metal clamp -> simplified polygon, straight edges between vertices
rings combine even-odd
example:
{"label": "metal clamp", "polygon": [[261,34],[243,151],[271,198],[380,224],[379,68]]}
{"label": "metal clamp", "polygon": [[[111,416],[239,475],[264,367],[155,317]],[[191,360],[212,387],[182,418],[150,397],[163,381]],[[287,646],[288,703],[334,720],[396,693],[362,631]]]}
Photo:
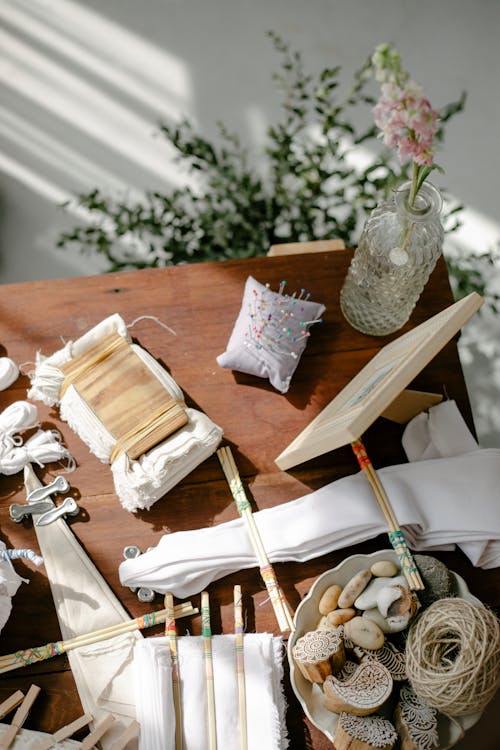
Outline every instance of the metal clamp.
{"label": "metal clamp", "polygon": [[29,505],[15,503],[9,506],[9,515],[12,520],[17,523],[21,523],[26,518],[30,516],[42,514],[52,509],[54,504],[49,498],[44,500],[40,500]]}
{"label": "metal clamp", "polygon": [[59,518],[67,516],[75,516],[79,514],[80,509],[73,497],[67,497],[60,505],[52,508],[39,517],[35,523],[37,527],[45,526],[53,522]]}
{"label": "metal clamp", "polygon": [[[137,594],[138,599],[142,602],[147,603],[145,602],[151,603],[154,599],[156,594],[152,589],[145,587],[141,587],[137,588],[133,587],[129,587],[132,592]],[[141,552],[139,547],[135,545],[129,545],[123,549],[123,555],[125,559],[134,559],[141,555]]]}
{"label": "metal clamp", "polygon": [[38,488],[29,493],[27,497],[27,503],[29,504],[37,502],[46,498],[55,493],[60,493],[67,492],[70,488],[69,482],[63,475],[59,475],[49,484]]}

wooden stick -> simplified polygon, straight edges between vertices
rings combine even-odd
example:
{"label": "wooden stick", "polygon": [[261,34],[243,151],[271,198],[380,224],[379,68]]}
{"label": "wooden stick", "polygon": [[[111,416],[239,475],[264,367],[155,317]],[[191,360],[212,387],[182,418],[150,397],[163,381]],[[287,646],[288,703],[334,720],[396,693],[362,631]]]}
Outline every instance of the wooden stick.
{"label": "wooden stick", "polygon": [[[60,641],[16,652],[0,657],[0,673],[6,672],[57,656],[68,651],[108,639],[121,634],[150,627],[159,624],[164,623],[167,617],[166,609],[150,613],[143,616],[129,621],[105,628],[64,641]],[[176,618],[198,613],[198,609],[192,607],[190,601],[174,608]]]}
{"label": "wooden stick", "polygon": [[172,678],[173,694],[175,717],[175,750],[182,750],[183,743],[182,710],[180,687],[179,667],[178,662],[177,637],[173,600],[173,595],[168,592],[164,598],[164,602],[168,615],[165,624],[165,633],[168,637],[172,668]]}
{"label": "wooden stick", "polygon": [[115,720],[113,714],[107,714],[96,726],[94,730],[83,739],[81,746],[81,750],[92,750],[98,741],[112,725]]}
{"label": "wooden stick", "polygon": [[234,624],[236,652],[236,662],[238,693],[239,724],[240,734],[240,750],[248,750],[248,734],[247,725],[246,702],[245,670],[244,667],[244,633],[242,603],[242,594],[240,585],[234,585]]}
{"label": "wooden stick", "polygon": [[399,559],[403,573],[410,587],[415,590],[422,590],[424,585],[403,534],[400,528],[390,502],[381,482],[369,458],[361,439],[357,439],[350,444],[360,466],[368,480],[389,528],[389,539]]}
{"label": "wooden stick", "polygon": [[206,693],[206,709],[208,744],[208,750],[217,750],[216,722],[214,684],[211,636],[209,598],[208,592],[204,591],[201,594],[201,611],[203,646],[204,670]]}
{"label": "wooden stick", "polygon": [[216,452],[218,456],[238,511],[243,519],[265,584],[281,631],[293,630],[293,622],[281,589],[272,565],[269,560],[252,513],[251,506],[246,496],[230,447],[223,447]]}
{"label": "wooden stick", "polygon": [[9,713],[20,705],[24,699],[24,693],[18,690],[14,693],[1,704],[0,705],[0,719],[4,718]]}
{"label": "wooden stick", "polygon": [[85,714],[80,717],[69,724],[62,727],[53,734],[42,739],[35,745],[34,750],[47,750],[62,741],[70,737],[80,729],[88,725],[93,720],[93,716],[90,714]]}
{"label": "wooden stick", "polygon": [[0,749],[5,750],[13,743],[18,732],[23,725],[26,719],[34,701],[40,692],[40,688],[36,685],[31,685],[26,695],[17,710],[7,731],[0,740]]}

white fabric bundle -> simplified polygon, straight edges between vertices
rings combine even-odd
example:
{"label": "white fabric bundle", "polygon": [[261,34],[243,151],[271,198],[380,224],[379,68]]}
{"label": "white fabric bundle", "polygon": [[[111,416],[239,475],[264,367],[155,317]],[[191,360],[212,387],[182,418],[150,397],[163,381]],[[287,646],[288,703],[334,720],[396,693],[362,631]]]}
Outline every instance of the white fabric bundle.
{"label": "white fabric bundle", "polygon": [[[476,449],[459,455],[428,459],[380,469],[378,473],[411,549],[418,551],[453,549],[457,543],[474,565],[486,568],[500,566],[500,512],[497,499],[500,482],[500,449],[478,449],[453,401],[433,408],[431,421],[434,438],[439,434],[441,446],[470,449],[472,439]],[[304,562],[332,551],[362,542],[387,531],[387,525],[364,474],[360,472],[332,483],[303,497],[253,514],[271,563],[290,561]],[[137,558],[121,562],[119,570],[121,584],[129,586],[145,586],[162,593],[169,591],[179,597],[190,596],[206,588],[210,582],[242,569],[253,567],[257,564],[244,522],[239,519],[204,529],[177,532],[164,535],[156,546]],[[422,456],[421,429],[418,440],[411,440],[411,425],[405,442],[419,445],[416,449]],[[445,434],[449,429],[452,433],[448,442]]]}
{"label": "white fabric bundle", "polygon": [[[285,724],[285,704],[281,686],[283,673],[282,660],[283,645],[281,638],[266,634],[244,634],[244,647],[246,700],[249,750],[284,750],[288,745]],[[173,700],[171,664],[168,637],[159,637],[141,640],[135,645],[134,660],[137,718],[141,726],[139,750],[175,750],[175,716]],[[183,726],[183,750],[207,750],[207,731],[204,717],[205,693],[203,654],[203,638],[199,636],[186,636],[177,638]],[[211,638],[212,646],[217,736],[217,746],[223,750],[240,750],[235,640],[234,635],[216,635]]]}
{"label": "white fabric bundle", "polygon": [[[196,409],[186,408],[188,424],[135,460],[130,460],[124,452],[111,465],[115,490],[124,508],[130,511],[148,508],[166,493],[216,450],[222,436],[222,430],[203,413]],[[130,342],[126,324],[117,313],[105,319],[76,341],[67,343],[65,347],[48,357],[37,354],[36,368],[31,380],[31,386],[27,396],[51,406],[59,404],[60,415],[81,438],[101,461],[108,463],[115,441],[113,437],[73,386],[69,387],[61,399],[59,395],[64,378],[60,367],[85,352],[98,341],[111,333],[116,332]],[[179,401],[183,401],[183,394],[175,381],[155,359],[139,346],[131,344],[133,350],[163,385],[171,397]]]}
{"label": "white fabric bundle", "polygon": [[[12,599],[22,582],[28,582],[18,575],[14,569],[10,560],[0,557],[0,632],[10,616],[12,608]],[[4,542],[0,541],[0,552],[6,551],[6,546]]]}
{"label": "white fabric bundle", "polygon": [[0,390],[4,390],[6,389],[15,382],[19,375],[19,369],[15,362],[8,357],[0,357]]}
{"label": "white fabric bundle", "polygon": [[21,437],[18,433],[37,426],[38,413],[35,405],[25,401],[17,401],[5,409],[0,415],[0,473],[7,475],[13,475],[22,470],[28,463],[32,462],[40,466],[56,461],[67,459],[69,467],[73,459],[67,449],[62,445],[60,434],[55,430],[39,430],[24,443]]}

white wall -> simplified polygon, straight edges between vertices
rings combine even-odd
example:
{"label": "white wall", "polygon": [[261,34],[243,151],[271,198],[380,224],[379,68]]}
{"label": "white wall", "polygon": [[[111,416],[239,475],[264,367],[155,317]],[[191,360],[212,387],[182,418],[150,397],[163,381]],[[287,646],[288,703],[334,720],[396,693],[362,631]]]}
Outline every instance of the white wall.
{"label": "white wall", "polygon": [[[316,73],[328,65],[341,64],[346,82],[378,43],[386,40],[395,43],[414,79],[423,85],[432,104],[438,107],[468,91],[466,111],[450,123],[444,148],[438,159],[447,173],[436,181],[467,205],[467,225],[458,240],[478,249],[491,247],[500,231],[497,178],[500,171],[498,128],[500,117],[498,33],[500,29],[500,2],[496,0],[351,0],[154,0],[2,0],[0,8],[0,283],[95,273],[103,267],[93,258],[54,249],[58,235],[77,221],[59,207],[70,194],[98,186],[128,194],[148,188],[167,188],[182,179],[167,146],[155,133],[159,118],[176,120],[184,113],[194,118],[203,134],[213,135],[217,119],[238,132],[257,150],[267,125],[277,118],[279,100],[270,76],[280,63],[265,32],[272,28],[303,53],[307,68]],[[500,385],[500,373],[495,372],[496,349],[490,347],[486,360],[493,383],[480,385],[480,401],[492,400]],[[496,440],[497,418],[491,418],[492,409],[475,407],[476,422],[485,441]],[[482,356],[472,335],[463,364],[472,383],[476,364]],[[498,335],[498,323],[492,320],[487,337]]]}

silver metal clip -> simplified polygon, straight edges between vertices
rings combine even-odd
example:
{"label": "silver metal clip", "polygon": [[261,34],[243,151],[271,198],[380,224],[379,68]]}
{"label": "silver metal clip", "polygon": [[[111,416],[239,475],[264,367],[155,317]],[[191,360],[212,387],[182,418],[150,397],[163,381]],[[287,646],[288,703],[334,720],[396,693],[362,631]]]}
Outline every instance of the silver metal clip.
{"label": "silver metal clip", "polygon": [[67,497],[60,505],[52,508],[38,518],[35,524],[38,527],[47,525],[62,517],[68,516],[75,516],[79,514],[80,509],[73,497]]}
{"label": "silver metal clip", "polygon": [[14,503],[9,508],[9,515],[12,520],[17,523],[21,523],[26,518],[30,516],[42,514],[52,509],[54,505],[51,499],[45,499],[29,504],[31,505]]}
{"label": "silver metal clip", "polygon": [[69,482],[63,475],[59,475],[49,484],[35,489],[28,494],[27,499],[28,504],[34,503],[44,499],[55,493],[60,493],[67,492],[70,488]]}

